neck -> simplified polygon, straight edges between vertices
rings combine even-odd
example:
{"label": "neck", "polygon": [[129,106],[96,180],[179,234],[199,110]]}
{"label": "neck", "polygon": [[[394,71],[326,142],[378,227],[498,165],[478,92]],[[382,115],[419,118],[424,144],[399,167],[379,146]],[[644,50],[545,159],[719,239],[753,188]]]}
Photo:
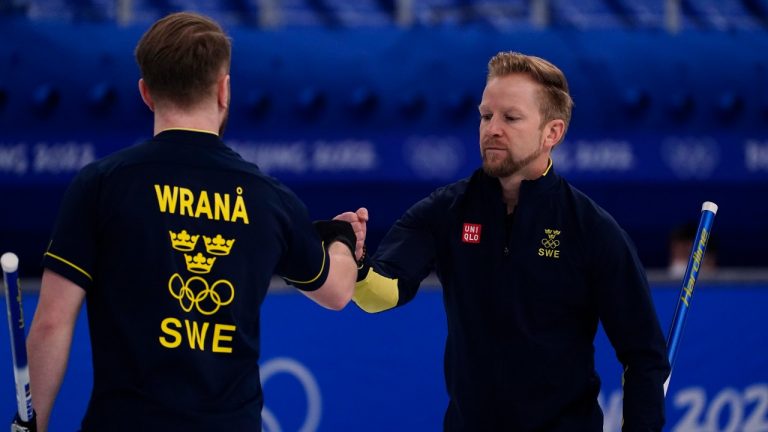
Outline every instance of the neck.
{"label": "neck", "polygon": [[214,133],[218,135],[222,120],[220,115],[216,109],[205,109],[181,110],[173,108],[155,109],[154,120],[154,136],[165,130],[172,129],[191,129],[205,131]]}
{"label": "neck", "polygon": [[502,190],[502,200],[507,206],[507,214],[513,213],[518,203],[520,187],[523,180],[534,180],[540,178],[547,170],[550,166],[550,160],[548,153],[537,159],[516,173],[506,177],[499,178]]}

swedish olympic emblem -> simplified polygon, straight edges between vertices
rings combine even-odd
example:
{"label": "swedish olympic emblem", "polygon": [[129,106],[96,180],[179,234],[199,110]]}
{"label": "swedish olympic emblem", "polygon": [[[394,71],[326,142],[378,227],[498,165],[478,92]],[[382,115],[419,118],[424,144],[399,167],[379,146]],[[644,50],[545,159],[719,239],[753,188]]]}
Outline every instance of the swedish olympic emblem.
{"label": "swedish olympic emblem", "polygon": [[561,234],[561,230],[551,229],[544,229],[545,237],[541,239],[541,244],[543,247],[538,249],[538,255],[543,257],[547,257],[556,259],[560,259],[560,250],[556,249],[560,246],[560,240],[556,238]]}
{"label": "swedish olympic emblem", "polygon": [[215,282],[210,286],[206,280],[198,276],[193,276],[185,281],[177,272],[171,278],[168,283],[168,288],[172,296],[179,301],[180,306],[185,312],[189,312],[195,307],[202,315],[210,315],[214,314],[223,306],[230,304],[234,298],[234,287],[229,281],[221,279]]}
{"label": "swedish olympic emblem", "polygon": [[[191,312],[194,307],[203,315],[213,315],[223,306],[230,304],[234,300],[235,291],[232,283],[224,279],[217,280],[211,284],[201,276],[193,276],[185,281],[180,274],[174,273],[168,281],[168,288],[172,296],[179,301],[181,308],[186,312]],[[188,233],[185,229],[180,232],[169,231],[171,246],[176,251],[193,253],[192,254],[184,253],[186,267],[189,272],[199,274],[209,274],[217,258],[217,256],[228,256],[236,239],[225,239],[220,233],[213,237],[202,236],[206,254],[199,252],[194,256],[194,251],[201,235]],[[211,257],[205,254],[216,255]]]}

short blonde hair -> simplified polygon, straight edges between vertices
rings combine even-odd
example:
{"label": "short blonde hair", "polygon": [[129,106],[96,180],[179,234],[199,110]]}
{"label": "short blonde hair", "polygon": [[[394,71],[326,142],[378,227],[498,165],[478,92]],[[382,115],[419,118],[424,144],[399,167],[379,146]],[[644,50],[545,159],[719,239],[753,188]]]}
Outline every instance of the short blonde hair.
{"label": "short blonde hair", "polygon": [[561,70],[548,61],[538,57],[526,55],[510,51],[497,53],[488,63],[488,70],[487,81],[496,78],[518,73],[527,75],[542,86],[540,106],[540,113],[542,117],[542,126],[551,120],[560,119],[564,121],[565,125],[563,136],[567,130],[571,117],[573,105],[573,101],[569,93],[568,84],[564,74]]}

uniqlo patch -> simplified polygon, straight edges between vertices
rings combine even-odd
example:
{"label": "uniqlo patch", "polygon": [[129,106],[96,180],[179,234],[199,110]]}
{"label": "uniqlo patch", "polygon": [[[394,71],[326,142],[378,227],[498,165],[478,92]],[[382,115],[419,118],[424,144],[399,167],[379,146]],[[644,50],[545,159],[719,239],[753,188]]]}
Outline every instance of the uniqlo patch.
{"label": "uniqlo patch", "polygon": [[471,243],[475,244],[480,242],[482,225],[480,224],[464,223],[463,228],[462,237],[462,241],[466,243]]}

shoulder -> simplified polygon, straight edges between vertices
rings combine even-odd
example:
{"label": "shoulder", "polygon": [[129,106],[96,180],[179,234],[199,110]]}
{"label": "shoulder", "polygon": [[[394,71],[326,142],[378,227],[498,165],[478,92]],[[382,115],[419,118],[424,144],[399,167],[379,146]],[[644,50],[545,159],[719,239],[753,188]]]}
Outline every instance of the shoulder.
{"label": "shoulder", "polygon": [[124,166],[133,164],[141,160],[144,155],[149,153],[149,142],[144,142],[121,149],[90,163],[81,169],[80,175],[89,176],[101,176],[106,175]]}
{"label": "shoulder", "polygon": [[148,142],[144,142],[121,149],[87,164],[78,172],[74,178],[72,183],[98,183],[115,172],[119,172],[121,168],[138,163],[143,159],[143,155],[148,153]]}
{"label": "shoulder", "polygon": [[70,185],[92,185],[100,182],[102,177],[111,170],[112,170],[114,166],[118,164],[114,159],[114,154],[89,163],[80,169],[74,177]]}
{"label": "shoulder", "polygon": [[450,184],[442,186],[433,191],[430,195],[424,198],[411,207],[408,213],[421,212],[436,213],[444,214],[457,206],[463,199],[467,191],[467,189],[471,178],[465,178]]}
{"label": "shoulder", "polygon": [[445,205],[452,206],[461,200],[465,195],[467,193],[471,178],[469,177],[447,185],[440,187],[433,192],[431,196],[435,201],[439,201]]}
{"label": "shoulder", "polygon": [[287,186],[278,180],[260,172],[254,176],[255,180],[264,185],[270,192],[272,196],[284,203],[295,205],[303,205],[299,197]]}
{"label": "shoulder", "polygon": [[583,218],[588,223],[597,224],[608,223],[612,225],[617,225],[613,217],[602,207],[591,198],[579,189],[571,185],[567,181],[563,181],[566,196],[570,199],[573,209],[577,216]]}
{"label": "shoulder", "polygon": [[565,181],[563,181],[565,194],[573,213],[574,220],[580,227],[585,236],[596,246],[612,248],[629,242],[629,237],[612,215],[583,192]]}

